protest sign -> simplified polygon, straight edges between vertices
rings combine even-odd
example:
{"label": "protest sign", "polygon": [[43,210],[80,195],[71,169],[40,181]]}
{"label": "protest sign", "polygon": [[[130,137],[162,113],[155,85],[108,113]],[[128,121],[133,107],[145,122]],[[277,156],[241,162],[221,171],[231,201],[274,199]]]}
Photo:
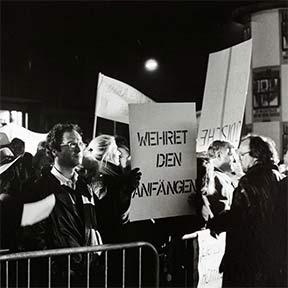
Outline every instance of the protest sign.
{"label": "protest sign", "polygon": [[154,101],[143,94],[134,88],[125,83],[99,73],[95,111],[94,134],[95,137],[97,117],[101,117],[107,119],[128,124],[129,123],[128,106],[129,103],[153,103]]}
{"label": "protest sign", "polygon": [[198,270],[199,279],[196,287],[201,288],[222,288],[223,273],[219,273],[219,267],[221,263],[222,259],[224,255],[226,243],[226,232],[221,233],[215,238],[210,235],[210,230],[207,229],[184,235],[181,239],[186,240],[193,241],[193,246],[198,248],[195,248],[196,253],[192,256],[196,259],[196,267],[193,268]]}
{"label": "protest sign", "polygon": [[42,141],[45,141],[46,139],[47,134],[33,132],[25,128],[20,126],[13,123],[10,123],[0,128],[0,132],[6,134],[10,142],[14,138],[18,138],[25,142],[25,152],[28,152],[32,154],[32,155],[36,154],[37,149],[37,145]]}
{"label": "protest sign", "polygon": [[198,132],[196,152],[201,152],[206,151],[210,144],[215,140],[223,140],[230,141],[236,148],[239,143],[244,113],[249,80],[252,44],[252,40],[249,40],[232,47],[209,55],[209,60],[206,79],[204,95],[201,115]]}
{"label": "protest sign", "polygon": [[195,153],[196,139],[196,124],[195,103],[165,103],[157,104],[153,104],[129,105],[130,129],[130,141],[132,161],[132,167],[140,167],[142,174],[141,182],[139,186],[133,193],[130,214],[131,221],[141,220],[153,218],[160,218],[192,214],[194,212],[188,201],[188,197],[195,192],[193,188],[196,175],[196,158]]}

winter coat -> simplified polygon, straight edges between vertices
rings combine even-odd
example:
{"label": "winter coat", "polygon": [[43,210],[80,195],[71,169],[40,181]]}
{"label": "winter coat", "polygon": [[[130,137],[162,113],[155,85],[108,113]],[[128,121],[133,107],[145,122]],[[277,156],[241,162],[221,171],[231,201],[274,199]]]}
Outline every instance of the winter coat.
{"label": "winter coat", "polygon": [[95,204],[98,223],[99,230],[101,234],[104,243],[118,243],[124,241],[123,229],[123,224],[128,222],[129,218],[129,209],[131,201],[131,196],[136,184],[133,176],[133,172],[124,172],[120,167],[108,162],[100,168],[100,179],[101,184],[99,186],[101,188],[93,192],[97,195],[95,198]]}
{"label": "winter coat", "polygon": [[[91,245],[92,229],[97,230],[97,223],[95,206],[93,204],[93,199],[88,190],[86,182],[79,176],[76,185],[76,189],[74,190],[67,186],[61,185],[58,179],[50,173],[39,179],[33,186],[33,195],[38,194],[39,200],[54,192],[56,200],[55,206],[49,217],[41,222],[32,226],[28,232],[30,236],[23,245],[25,250],[39,250],[48,249],[67,248],[89,246]],[[77,281],[86,275],[87,260],[85,254],[71,254],[71,278]],[[65,257],[58,257],[52,260],[52,277],[60,281],[67,278],[67,256]],[[97,253],[90,256],[93,262],[98,257]],[[62,282],[56,282],[56,285],[62,285]],[[100,239],[98,244],[102,244]]]}
{"label": "winter coat", "polygon": [[225,254],[220,267],[220,271],[224,271],[223,282],[224,287],[255,287],[278,286],[279,272],[280,268],[279,255],[284,251],[280,251],[281,235],[281,229],[277,212],[277,206],[279,202],[279,182],[272,169],[275,168],[270,165],[265,165],[259,163],[249,169],[246,174],[240,180],[238,186],[235,190],[233,195],[233,199],[230,211],[226,211],[213,219],[208,223],[208,227],[212,230],[217,231],[227,231]]}

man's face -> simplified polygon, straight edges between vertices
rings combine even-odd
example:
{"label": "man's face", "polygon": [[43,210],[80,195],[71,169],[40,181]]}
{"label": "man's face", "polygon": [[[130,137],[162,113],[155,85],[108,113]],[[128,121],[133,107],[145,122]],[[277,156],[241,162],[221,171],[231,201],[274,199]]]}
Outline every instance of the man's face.
{"label": "man's face", "polygon": [[62,149],[60,151],[56,151],[56,157],[60,165],[67,168],[73,168],[82,163],[84,146],[81,135],[77,132],[77,131],[73,130],[70,132],[64,132],[62,142],[60,149]]}
{"label": "man's face", "polygon": [[241,142],[238,150],[239,156],[243,171],[246,172],[247,172],[248,169],[253,166],[255,162],[255,158],[250,156],[249,154],[250,150],[250,145],[249,147],[250,141],[251,140],[247,139]]}
{"label": "man's face", "polygon": [[223,148],[218,151],[217,150],[216,156],[213,160],[213,165],[217,168],[223,170],[224,172],[229,171],[231,170],[232,156],[231,150],[227,148]]}

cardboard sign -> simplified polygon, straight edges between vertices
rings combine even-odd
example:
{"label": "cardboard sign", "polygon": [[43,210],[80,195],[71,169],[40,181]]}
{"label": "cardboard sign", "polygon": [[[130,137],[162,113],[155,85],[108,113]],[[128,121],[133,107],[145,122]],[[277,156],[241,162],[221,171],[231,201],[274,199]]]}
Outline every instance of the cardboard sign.
{"label": "cardboard sign", "polygon": [[195,150],[196,142],[196,122],[195,103],[166,103],[156,104],[129,105],[130,129],[130,142],[132,163],[132,167],[139,167],[142,173],[142,177],[139,187],[133,192],[130,214],[131,221],[142,220],[154,218],[160,218],[191,214],[195,212],[188,202],[188,198],[194,191],[194,181],[197,175]]}
{"label": "cardboard sign", "polygon": [[199,281],[197,287],[202,288],[221,288],[222,284],[223,274],[219,272],[219,267],[225,252],[226,234],[225,232],[221,233],[216,239],[210,235],[210,230],[198,231],[199,255],[198,269],[199,275]]}
{"label": "cardboard sign", "polygon": [[196,151],[201,152],[206,151],[210,144],[215,140],[223,140],[230,141],[236,148],[239,143],[248,87],[250,71],[251,54],[252,46],[252,40],[247,41],[232,47],[209,55],[209,60],[206,79],[204,95],[202,109],[197,138],[197,146]]}

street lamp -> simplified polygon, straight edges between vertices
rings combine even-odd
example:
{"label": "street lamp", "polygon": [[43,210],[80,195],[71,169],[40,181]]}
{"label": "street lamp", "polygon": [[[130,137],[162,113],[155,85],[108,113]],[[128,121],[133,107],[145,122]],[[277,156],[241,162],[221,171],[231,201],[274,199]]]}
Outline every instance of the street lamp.
{"label": "street lamp", "polygon": [[157,70],[158,66],[158,62],[154,59],[148,59],[145,63],[145,68],[147,71],[152,72],[156,70]]}

